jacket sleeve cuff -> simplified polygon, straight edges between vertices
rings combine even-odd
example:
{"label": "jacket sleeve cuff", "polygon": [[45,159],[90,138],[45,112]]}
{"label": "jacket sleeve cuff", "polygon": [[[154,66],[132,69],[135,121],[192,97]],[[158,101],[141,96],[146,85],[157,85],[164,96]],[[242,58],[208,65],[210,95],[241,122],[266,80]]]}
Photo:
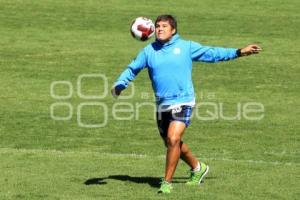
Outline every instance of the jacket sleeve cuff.
{"label": "jacket sleeve cuff", "polygon": [[128,86],[128,84],[126,82],[122,81],[117,81],[116,83],[115,81],[114,88],[115,88],[121,91],[127,88]]}
{"label": "jacket sleeve cuff", "polygon": [[241,49],[237,49],[236,51],[237,57],[241,57]]}

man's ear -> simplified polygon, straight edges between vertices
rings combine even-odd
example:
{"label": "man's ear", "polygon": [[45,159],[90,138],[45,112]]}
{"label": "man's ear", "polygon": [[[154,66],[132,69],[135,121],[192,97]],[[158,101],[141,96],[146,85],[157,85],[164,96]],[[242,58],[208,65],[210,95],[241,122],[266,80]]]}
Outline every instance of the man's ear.
{"label": "man's ear", "polygon": [[172,35],[174,35],[176,31],[175,27],[173,30],[172,28]]}

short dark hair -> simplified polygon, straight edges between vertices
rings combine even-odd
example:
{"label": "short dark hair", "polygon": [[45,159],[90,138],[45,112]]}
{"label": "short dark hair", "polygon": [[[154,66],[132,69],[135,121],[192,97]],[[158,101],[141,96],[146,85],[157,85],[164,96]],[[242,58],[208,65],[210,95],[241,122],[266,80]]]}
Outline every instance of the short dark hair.
{"label": "short dark hair", "polygon": [[177,22],[174,16],[167,14],[166,15],[162,15],[158,16],[155,22],[155,26],[156,26],[158,22],[163,21],[168,21],[170,24],[172,28],[176,30],[174,34],[178,33],[177,32]]}

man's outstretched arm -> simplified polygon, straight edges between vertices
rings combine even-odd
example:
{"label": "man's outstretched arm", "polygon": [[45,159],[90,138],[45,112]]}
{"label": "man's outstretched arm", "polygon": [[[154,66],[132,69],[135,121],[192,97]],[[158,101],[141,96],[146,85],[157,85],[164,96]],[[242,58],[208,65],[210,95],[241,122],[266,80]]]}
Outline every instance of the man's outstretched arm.
{"label": "man's outstretched arm", "polygon": [[137,75],[146,65],[146,57],[144,51],[142,50],[138,55],[128,66],[121,74],[115,83],[111,91],[112,95],[116,98],[121,94],[122,90],[126,89],[131,81],[133,81]]}
{"label": "man's outstretched arm", "polygon": [[262,50],[258,45],[254,44],[249,45],[243,48],[238,48],[240,49],[234,48],[213,47],[209,46],[203,46],[200,44],[195,42],[191,42],[191,57],[193,61],[211,62],[211,63],[230,60],[235,59],[238,57],[260,53],[258,52]]}

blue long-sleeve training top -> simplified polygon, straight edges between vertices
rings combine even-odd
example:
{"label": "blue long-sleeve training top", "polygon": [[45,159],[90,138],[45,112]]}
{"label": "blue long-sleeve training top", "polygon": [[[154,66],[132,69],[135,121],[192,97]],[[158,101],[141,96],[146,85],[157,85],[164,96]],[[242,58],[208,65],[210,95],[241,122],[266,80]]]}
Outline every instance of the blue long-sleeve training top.
{"label": "blue long-sleeve training top", "polygon": [[158,106],[165,105],[181,104],[194,101],[195,98],[192,80],[192,61],[212,62],[227,61],[238,57],[236,48],[225,48],[204,46],[195,42],[181,39],[179,35],[175,34],[169,42],[163,44],[157,40],[154,42],[148,45],[140,51],[136,58],[129,64],[126,70],[122,72],[122,73],[115,83],[115,87],[122,90],[128,87],[129,82],[134,80],[137,75],[142,69],[147,68],[148,72],[156,98],[156,102]]}

